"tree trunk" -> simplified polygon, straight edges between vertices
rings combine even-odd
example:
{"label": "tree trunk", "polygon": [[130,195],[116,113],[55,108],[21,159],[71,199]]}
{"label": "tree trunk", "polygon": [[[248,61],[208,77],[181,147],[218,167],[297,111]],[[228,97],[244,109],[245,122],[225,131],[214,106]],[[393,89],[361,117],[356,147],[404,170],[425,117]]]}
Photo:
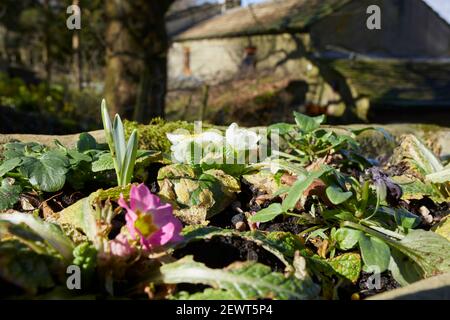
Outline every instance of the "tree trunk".
{"label": "tree trunk", "polygon": [[[72,41],[73,61],[72,59],[73,75],[74,73],[76,83],[79,90],[82,90],[83,82],[82,62],[81,49],[80,34],[79,30],[73,30]],[[78,6],[79,4],[79,0],[73,0],[71,5],[75,5]]]}
{"label": "tree trunk", "polygon": [[106,33],[107,53],[105,89],[105,97],[112,113],[117,113],[126,118],[133,119],[145,124],[155,117],[164,117],[164,112],[167,76],[167,61],[168,41],[165,28],[165,14],[173,1],[147,0],[117,0],[106,2],[106,11],[108,19],[108,25]]}
{"label": "tree trunk", "polygon": [[44,8],[45,19],[44,32],[44,41],[45,53],[44,51],[45,57],[45,64],[46,80],[47,90],[49,90],[52,79],[52,61],[50,31],[50,22],[52,18],[52,17],[49,5],[49,0],[44,0],[44,4],[43,2]]}

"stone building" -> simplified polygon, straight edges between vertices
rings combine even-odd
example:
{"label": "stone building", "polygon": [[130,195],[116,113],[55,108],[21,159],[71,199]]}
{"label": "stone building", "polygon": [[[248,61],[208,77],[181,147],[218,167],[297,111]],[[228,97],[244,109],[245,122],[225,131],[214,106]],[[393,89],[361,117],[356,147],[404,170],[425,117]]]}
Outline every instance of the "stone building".
{"label": "stone building", "polygon": [[[183,82],[196,83],[219,83],[250,72],[270,72],[274,74],[302,79],[309,85],[309,103],[330,106],[346,103],[350,99],[364,112],[369,104],[389,107],[408,105],[420,106],[429,105],[450,106],[450,6],[443,0],[277,0],[246,7],[235,7],[202,22],[175,36],[169,54],[169,78],[171,87],[183,86]],[[381,29],[369,29],[366,22],[372,15],[367,9],[374,4],[380,9]]]}

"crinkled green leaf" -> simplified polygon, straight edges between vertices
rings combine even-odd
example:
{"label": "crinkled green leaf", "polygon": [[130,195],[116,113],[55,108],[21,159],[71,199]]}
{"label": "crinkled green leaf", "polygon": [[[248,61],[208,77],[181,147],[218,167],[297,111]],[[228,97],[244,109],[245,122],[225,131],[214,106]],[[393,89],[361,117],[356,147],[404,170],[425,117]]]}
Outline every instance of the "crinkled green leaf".
{"label": "crinkled green leaf", "polygon": [[99,172],[109,170],[114,170],[114,162],[112,157],[110,153],[102,153],[97,160],[92,163],[92,171],[95,172]]}
{"label": "crinkled green leaf", "polygon": [[213,288],[228,291],[234,296],[239,299],[262,299],[266,298],[277,299],[300,299],[300,300],[317,298],[320,289],[314,284],[308,281],[303,281],[292,276],[286,276],[280,273],[272,272],[270,267],[255,262],[235,263],[223,269],[212,269],[207,267],[203,264],[193,260],[192,256],[187,256],[175,262],[163,265],[160,269],[161,275],[155,282],[160,282],[172,284],[186,283],[201,284],[209,285]]}
{"label": "crinkled green leaf", "polygon": [[264,170],[249,174],[242,176],[243,180],[252,185],[258,190],[265,193],[270,196],[271,195],[273,196],[274,194],[279,188],[278,184],[275,179],[274,175],[267,170]]}
{"label": "crinkled green leaf", "polygon": [[45,147],[44,146],[37,143],[32,142],[28,143],[16,142],[10,142],[12,143],[8,143],[3,146],[3,156],[7,159],[19,158],[25,156],[25,152],[30,152],[38,154],[42,153],[45,149]]}
{"label": "crinkled green leaf", "polygon": [[328,264],[340,275],[354,283],[356,283],[359,277],[361,270],[361,256],[356,253],[345,253],[335,257],[327,260]]}
{"label": "crinkled green leaf", "polygon": [[437,234],[445,238],[450,241],[450,216],[447,216],[437,224],[432,227],[432,231],[433,231]]}
{"label": "crinkled green leaf", "polygon": [[16,158],[9,159],[3,162],[0,166],[0,178],[4,176],[7,173],[13,170],[21,164],[22,160],[22,159],[18,157]]}
{"label": "crinkled green leaf", "polygon": [[439,159],[434,155],[432,151],[427,148],[415,135],[411,134],[405,136],[401,146],[404,151],[404,157],[411,159],[417,168],[425,175],[434,173],[443,170],[443,166]]}
{"label": "crinkled green leaf", "polygon": [[185,291],[178,292],[178,293],[170,297],[170,299],[177,300],[240,300],[232,291],[228,291],[219,289],[208,288],[201,292],[189,293]]}
{"label": "crinkled green leaf", "polygon": [[432,151],[427,148],[416,136],[412,134],[407,134],[409,135],[404,135],[400,145],[394,152],[393,161],[399,163],[397,162],[405,161],[409,166],[409,171],[414,172],[419,175],[425,177],[426,175],[441,171],[444,167],[438,158],[434,155]]}
{"label": "crinkled green leaf", "polygon": [[51,288],[54,284],[50,269],[50,265],[53,259],[52,257],[38,254],[24,244],[17,240],[0,241],[0,278],[5,281],[13,284],[25,290],[27,293],[34,294],[41,288],[46,289]]}
{"label": "crinkled green leaf", "polygon": [[14,185],[14,180],[12,179],[7,178],[1,180],[0,189],[0,210],[3,210],[12,208],[15,203],[19,200],[20,192],[21,194],[22,188],[18,185]]}
{"label": "crinkled green leaf", "polygon": [[[166,201],[171,203],[177,211],[177,213],[182,213],[182,208],[192,208],[197,211],[206,209],[207,213],[206,218],[209,218],[222,211],[234,201],[236,193],[240,191],[240,186],[238,181],[233,177],[220,170],[212,169],[206,171],[201,174],[196,173],[192,167],[180,164],[166,166],[159,170],[158,175],[158,183],[160,187],[159,195]],[[188,223],[188,219],[179,218]]]}
{"label": "crinkled green leaf", "polygon": [[450,272],[450,241],[439,235],[431,231],[417,230],[410,230],[407,235],[400,241],[389,241],[389,244],[418,264],[423,271],[425,277],[428,277],[442,273]]}
{"label": "crinkled green leaf", "polygon": [[24,224],[27,226],[43,239],[54,249],[63,257],[67,260],[71,260],[72,256],[72,251],[74,246],[72,242],[64,233],[58,225],[45,221],[39,218],[32,215],[18,212],[13,212],[15,213],[0,214],[0,221],[6,221],[15,224]]}
{"label": "crinkled green leaf", "polygon": [[41,190],[47,192],[54,192],[60,190],[64,186],[66,179],[66,174],[68,170],[68,159],[58,151],[49,151],[36,158],[28,157],[23,158],[23,162],[20,167],[21,173],[28,178],[31,184]]}
{"label": "crinkled green leaf", "polygon": [[427,196],[436,202],[441,202],[446,201],[446,199],[433,184],[429,183],[425,183],[415,177],[395,176],[391,178],[393,181],[401,186],[403,193],[402,199],[422,199],[425,194]]}
{"label": "crinkled green leaf", "polygon": [[75,166],[84,161],[85,162],[91,162],[92,160],[91,156],[87,155],[89,154],[82,153],[72,149],[73,150],[67,150],[67,154],[69,157],[69,161],[71,166],[76,169]]}

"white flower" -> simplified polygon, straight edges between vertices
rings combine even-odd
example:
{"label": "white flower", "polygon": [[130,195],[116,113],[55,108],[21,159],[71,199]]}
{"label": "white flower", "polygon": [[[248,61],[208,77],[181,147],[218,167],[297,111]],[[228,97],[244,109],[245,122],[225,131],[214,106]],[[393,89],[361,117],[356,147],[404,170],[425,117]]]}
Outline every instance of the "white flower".
{"label": "white flower", "polygon": [[189,163],[191,158],[190,155],[190,150],[192,141],[189,140],[185,140],[171,146],[172,156],[172,161],[178,163]]}
{"label": "white flower", "polygon": [[239,151],[248,150],[252,150],[257,149],[258,142],[261,138],[259,135],[252,131],[247,129],[239,128],[236,123],[232,123],[226,131],[226,140],[227,144],[231,146],[234,149]]}
{"label": "white flower", "polygon": [[185,163],[191,163],[193,158],[196,164],[207,161],[208,163],[219,161],[222,157],[223,142],[224,138],[220,133],[213,131],[207,131],[199,134],[184,134],[168,133],[167,137],[172,144],[171,148],[172,154],[172,159],[174,162]]}

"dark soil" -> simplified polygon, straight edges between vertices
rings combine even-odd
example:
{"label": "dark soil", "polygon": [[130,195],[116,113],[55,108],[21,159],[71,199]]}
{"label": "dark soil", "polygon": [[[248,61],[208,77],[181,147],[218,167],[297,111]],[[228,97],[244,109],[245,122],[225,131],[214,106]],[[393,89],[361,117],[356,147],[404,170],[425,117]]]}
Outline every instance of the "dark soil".
{"label": "dark soil", "polygon": [[157,180],[158,173],[159,169],[160,169],[165,166],[164,164],[157,162],[155,162],[150,164],[147,170],[147,175],[146,179],[145,184],[149,186],[151,192],[155,194],[159,192],[159,186]]}
{"label": "dark soil", "polygon": [[74,190],[66,186],[62,191],[55,194],[44,194],[43,199],[47,204],[54,212],[58,212],[68,207],[88,195],[83,192]]}
{"label": "dark soil", "polygon": [[276,218],[273,222],[266,223],[262,223],[259,227],[260,230],[273,232],[276,231],[290,232],[294,234],[298,234],[312,226],[310,225],[306,225],[297,223],[298,218],[294,217],[289,217],[283,220],[283,217],[278,217],[280,218]]}
{"label": "dark soil", "polygon": [[125,212],[123,209],[122,212],[114,216],[114,217],[111,222],[112,226],[111,230],[108,235],[108,237],[110,240],[115,238],[120,232],[122,227],[126,224],[125,216]]}
{"label": "dark soil", "polygon": [[359,293],[360,298],[363,299],[383,292],[392,290],[401,287],[393,278],[389,270],[382,273],[381,272],[380,285],[379,289],[372,289],[369,287],[374,286],[375,282],[374,280],[370,278],[373,274],[362,271],[360,278],[357,284],[358,289],[360,290]]}
{"label": "dark soil", "polygon": [[186,247],[179,249],[174,252],[174,257],[178,259],[187,255],[193,255],[195,261],[201,262],[211,268],[223,268],[236,261],[255,261],[267,265],[274,271],[283,272],[285,267],[283,263],[275,256],[261,247],[254,243],[237,237],[215,237],[209,240],[204,240],[190,243]]}
{"label": "dark soil", "polygon": [[421,199],[414,199],[409,201],[409,203],[403,202],[402,205],[411,212],[421,217],[422,215],[419,208],[424,207],[429,210],[429,214],[433,217],[433,221],[431,224],[426,222],[422,218],[422,222],[419,228],[429,230],[431,226],[439,222],[450,213],[450,204],[446,202],[438,203],[434,202],[433,200],[428,197],[424,197]]}

